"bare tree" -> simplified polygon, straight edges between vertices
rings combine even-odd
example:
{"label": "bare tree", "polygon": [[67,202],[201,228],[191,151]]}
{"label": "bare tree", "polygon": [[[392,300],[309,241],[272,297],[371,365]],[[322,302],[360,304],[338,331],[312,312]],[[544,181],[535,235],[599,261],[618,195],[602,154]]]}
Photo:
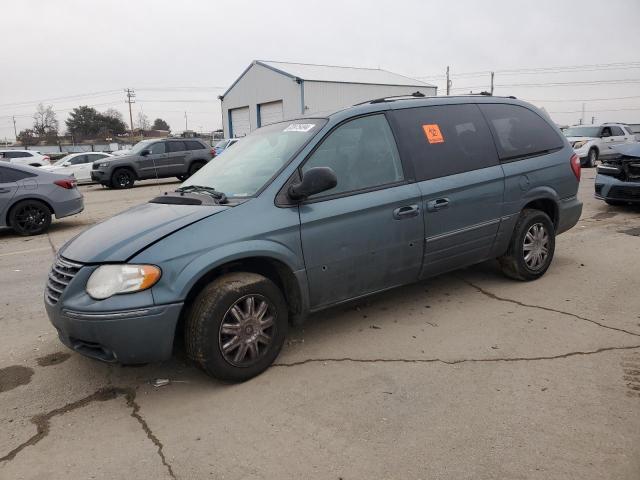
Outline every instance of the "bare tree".
{"label": "bare tree", "polygon": [[140,111],[137,116],[137,126],[142,130],[149,130],[150,126],[150,123],[148,117],[141,111]]}
{"label": "bare tree", "polygon": [[122,113],[118,110],[114,108],[108,108],[103,114],[104,116],[115,119],[119,120],[124,123],[124,118]]}
{"label": "bare tree", "polygon": [[50,105],[45,107],[42,103],[40,103],[33,117],[34,119],[33,130],[38,137],[47,138],[57,136],[59,124],[52,106]]}

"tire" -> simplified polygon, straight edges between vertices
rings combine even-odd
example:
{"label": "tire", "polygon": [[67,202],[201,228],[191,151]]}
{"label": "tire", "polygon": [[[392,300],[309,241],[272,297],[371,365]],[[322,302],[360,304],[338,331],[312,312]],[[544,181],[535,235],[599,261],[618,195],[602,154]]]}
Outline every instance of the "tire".
{"label": "tire", "polygon": [[586,164],[586,167],[590,168],[594,168],[596,165],[598,158],[598,152],[595,148],[591,148],[588,153]]}
{"label": "tire", "polygon": [[[511,278],[524,281],[529,281],[538,279],[546,272],[552,261],[555,248],[555,227],[547,214],[539,210],[525,209],[521,214],[516,224],[507,253],[498,259],[504,274]],[[537,259],[536,252],[541,253]]]}
{"label": "tire", "polygon": [[197,160],[196,162],[194,162],[190,165],[188,173],[188,177],[192,176],[194,174],[201,168],[206,164]]}
{"label": "tire", "polygon": [[[258,375],[268,368],[278,356],[286,337],[288,325],[288,309],[282,292],[272,281],[258,274],[245,272],[234,272],[222,276],[213,281],[201,291],[186,314],[185,331],[185,344],[188,356],[210,376],[228,382],[242,382]],[[266,309],[259,318],[263,301]]]}
{"label": "tire", "polygon": [[12,207],[9,216],[9,224],[16,233],[23,236],[37,235],[45,232],[50,227],[52,213],[48,206],[42,202],[37,200],[25,200],[17,203]]}
{"label": "tire", "polygon": [[176,177],[177,179],[181,181],[185,181],[188,177],[188,175],[180,175]]}
{"label": "tire", "polygon": [[605,200],[606,203],[611,206],[623,206],[627,204],[627,202],[618,200]]}
{"label": "tire", "polygon": [[131,188],[134,184],[135,180],[135,176],[131,170],[127,168],[117,168],[113,173],[109,182],[111,187],[115,189],[122,189]]}

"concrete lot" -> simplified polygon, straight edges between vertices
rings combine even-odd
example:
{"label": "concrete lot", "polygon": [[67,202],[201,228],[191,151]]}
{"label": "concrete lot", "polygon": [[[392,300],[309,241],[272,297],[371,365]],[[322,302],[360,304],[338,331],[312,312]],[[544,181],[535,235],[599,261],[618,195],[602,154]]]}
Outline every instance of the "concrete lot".
{"label": "concrete lot", "polygon": [[[518,283],[502,277],[494,261],[374,297],[369,300],[316,315],[302,328],[294,329],[275,367],[245,384],[229,386],[215,382],[189,364],[179,351],[170,362],[133,368],[101,364],[67,351],[59,342],[43,311],[42,290],[55,249],[86,227],[176,184],[148,185],[125,191],[109,191],[97,186],[82,187],[87,205],[83,214],[54,223],[48,235],[25,239],[0,230],[0,479],[132,478],[311,479],[640,479],[640,209],[612,207],[592,198],[594,171],[585,168],[580,192],[586,208],[577,227],[558,238],[555,261],[545,277],[534,283]],[[170,378],[174,383],[158,389],[149,383],[157,378]]]}

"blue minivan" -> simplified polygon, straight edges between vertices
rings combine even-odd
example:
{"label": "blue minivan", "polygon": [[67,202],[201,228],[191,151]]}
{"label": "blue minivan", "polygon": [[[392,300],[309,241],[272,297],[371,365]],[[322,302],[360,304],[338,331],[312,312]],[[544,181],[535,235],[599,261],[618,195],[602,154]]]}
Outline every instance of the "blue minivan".
{"label": "blue minivan", "polygon": [[45,291],[45,307],[64,344],[77,352],[103,361],[136,364],[169,359],[178,329],[183,329],[187,355],[210,375],[228,381],[244,381],[262,372],[274,361],[283,346],[289,322],[298,323],[312,312],[497,257],[506,275],[519,280],[534,280],[544,275],[554,256],[555,236],[576,225],[583,207],[577,196],[581,165],[569,143],[543,111],[511,97],[473,96],[421,98],[407,97],[376,99],[326,116],[304,117],[266,126],[251,133],[218,159],[206,165],[174,191],[163,194],[84,231],[61,248],[50,272]]}

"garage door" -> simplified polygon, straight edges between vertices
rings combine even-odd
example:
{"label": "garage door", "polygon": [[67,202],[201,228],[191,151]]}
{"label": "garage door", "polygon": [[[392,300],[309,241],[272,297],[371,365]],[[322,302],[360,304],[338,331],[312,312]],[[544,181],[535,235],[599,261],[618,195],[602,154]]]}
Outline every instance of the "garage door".
{"label": "garage door", "polygon": [[242,137],[250,133],[250,118],[249,107],[244,107],[230,110],[231,113],[230,118],[231,123],[230,130],[230,137]]}
{"label": "garage door", "polygon": [[278,122],[283,120],[283,101],[276,101],[259,105],[260,119],[260,126],[263,126]]}

